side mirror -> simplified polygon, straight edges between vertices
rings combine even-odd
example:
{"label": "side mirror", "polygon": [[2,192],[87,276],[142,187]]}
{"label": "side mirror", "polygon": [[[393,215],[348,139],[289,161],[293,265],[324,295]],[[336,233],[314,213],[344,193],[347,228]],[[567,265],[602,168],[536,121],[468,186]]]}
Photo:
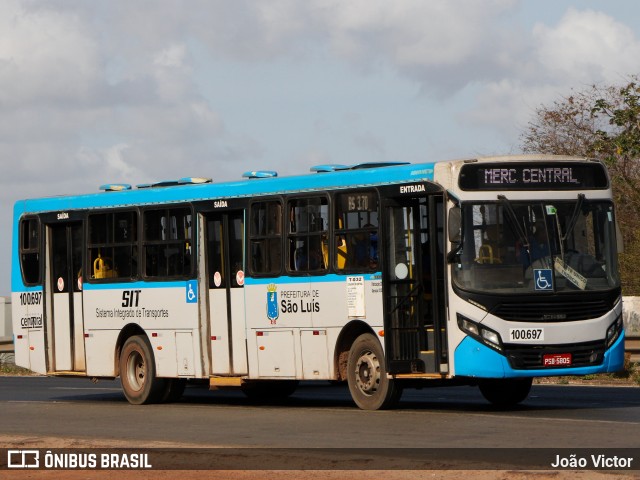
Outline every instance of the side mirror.
{"label": "side mirror", "polygon": [[459,206],[454,206],[449,210],[448,223],[448,233],[449,241],[453,244],[460,244],[462,239],[461,224],[461,210]]}

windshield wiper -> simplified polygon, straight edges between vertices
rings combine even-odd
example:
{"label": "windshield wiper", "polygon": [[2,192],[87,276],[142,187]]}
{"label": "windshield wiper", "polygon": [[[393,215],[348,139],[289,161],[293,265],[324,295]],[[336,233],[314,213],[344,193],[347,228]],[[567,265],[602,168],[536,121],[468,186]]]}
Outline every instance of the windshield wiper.
{"label": "windshield wiper", "polygon": [[561,236],[562,243],[564,243],[569,235],[573,230],[578,219],[579,214],[582,208],[582,206],[585,200],[585,195],[582,193],[578,194],[578,199],[570,220],[566,226],[566,233]]}
{"label": "windshield wiper", "polygon": [[560,258],[564,260],[565,257],[564,246],[566,240],[573,230],[576,224],[583,204],[585,199],[585,195],[581,193],[578,194],[578,198],[571,217],[566,226],[565,232],[563,232],[558,215],[554,213],[555,219],[555,224],[557,231],[559,240],[560,254]]}
{"label": "windshield wiper", "polygon": [[528,253],[530,250],[530,246],[528,237],[526,233],[523,228],[519,224],[517,216],[511,204],[510,200],[504,195],[498,195],[498,199],[511,220],[522,243]]}

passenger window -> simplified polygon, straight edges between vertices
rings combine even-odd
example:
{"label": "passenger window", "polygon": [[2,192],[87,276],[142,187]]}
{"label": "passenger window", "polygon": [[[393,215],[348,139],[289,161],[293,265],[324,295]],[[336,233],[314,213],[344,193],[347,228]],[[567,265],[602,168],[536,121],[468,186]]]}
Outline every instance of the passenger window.
{"label": "passenger window", "polygon": [[379,256],[378,233],[378,195],[372,191],[357,191],[359,192],[341,193],[336,195],[335,208],[336,209],[334,231],[335,253],[334,264],[335,270],[360,271],[378,271]]}
{"label": "passenger window", "polygon": [[191,208],[186,207],[166,209],[146,210],[144,214],[144,224],[143,244],[145,264],[144,272],[146,277],[154,278],[175,277],[190,277],[193,271],[192,244],[192,237],[193,233]]}
{"label": "passenger window", "polygon": [[138,276],[137,211],[119,211],[106,213],[91,214],[88,218],[88,261],[89,275],[91,280],[117,279],[122,280],[131,280]]}
{"label": "passenger window", "polygon": [[21,221],[20,228],[20,262],[23,279],[25,285],[36,285],[41,284],[40,270],[40,225],[37,218],[26,218]]}
{"label": "passenger window", "polygon": [[252,203],[251,207],[249,229],[250,269],[252,274],[265,275],[279,275],[282,269],[282,204],[277,200]]}
{"label": "passenger window", "polygon": [[292,199],[287,204],[287,217],[289,221],[289,229],[287,237],[288,267],[289,272],[303,272],[322,273],[328,269],[328,259],[329,255],[328,240],[329,211],[327,197],[315,197],[311,198]]}

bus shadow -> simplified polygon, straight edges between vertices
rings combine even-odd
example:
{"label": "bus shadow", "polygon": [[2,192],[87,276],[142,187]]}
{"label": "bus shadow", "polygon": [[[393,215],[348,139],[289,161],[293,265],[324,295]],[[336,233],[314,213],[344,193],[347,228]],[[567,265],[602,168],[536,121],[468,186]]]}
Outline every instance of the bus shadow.
{"label": "bus shadow", "polygon": [[[528,398],[519,405],[506,409],[497,408],[486,401],[476,387],[436,387],[420,389],[407,389],[395,409],[401,411],[464,412],[507,414],[516,412],[531,413],[538,412],[612,409],[637,407],[640,403],[637,387],[598,387],[590,386],[534,385]],[[248,398],[239,390],[223,390],[211,391],[202,386],[188,385],[180,401],[156,406],[170,409],[172,405],[212,405],[234,407],[309,408],[342,408],[358,410],[349,393],[348,387],[343,384],[317,384],[303,382],[290,397],[284,399],[259,401]],[[104,402],[127,405],[127,401],[122,392],[112,388],[94,393],[91,388],[69,395],[56,396],[54,400],[81,402]]]}
{"label": "bus shadow", "polygon": [[[519,405],[508,409],[497,408],[485,400],[477,387],[444,387],[426,388],[419,390],[408,388],[394,410],[409,411],[424,411],[501,413],[623,408],[636,407],[640,404],[637,387],[614,387],[534,386],[529,397]],[[210,392],[206,390],[187,389],[180,403],[189,404],[212,404],[234,406],[245,405],[296,408],[347,408],[357,410],[357,406],[351,399],[347,385],[324,385],[302,384],[291,397],[278,401],[261,402],[250,400],[239,391],[226,391]]]}

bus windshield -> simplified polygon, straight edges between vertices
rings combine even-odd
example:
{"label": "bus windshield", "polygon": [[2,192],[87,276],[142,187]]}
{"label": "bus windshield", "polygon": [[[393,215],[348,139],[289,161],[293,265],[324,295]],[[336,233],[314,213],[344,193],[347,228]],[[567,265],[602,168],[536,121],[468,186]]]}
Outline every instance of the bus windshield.
{"label": "bus windshield", "polygon": [[462,241],[453,265],[453,278],[456,285],[462,289],[488,293],[509,294],[523,293],[609,290],[620,286],[616,260],[616,239],[613,206],[609,201],[587,201],[582,193],[575,201],[561,201],[535,202],[511,201],[501,195],[499,202],[468,203],[461,205],[462,223]]}

